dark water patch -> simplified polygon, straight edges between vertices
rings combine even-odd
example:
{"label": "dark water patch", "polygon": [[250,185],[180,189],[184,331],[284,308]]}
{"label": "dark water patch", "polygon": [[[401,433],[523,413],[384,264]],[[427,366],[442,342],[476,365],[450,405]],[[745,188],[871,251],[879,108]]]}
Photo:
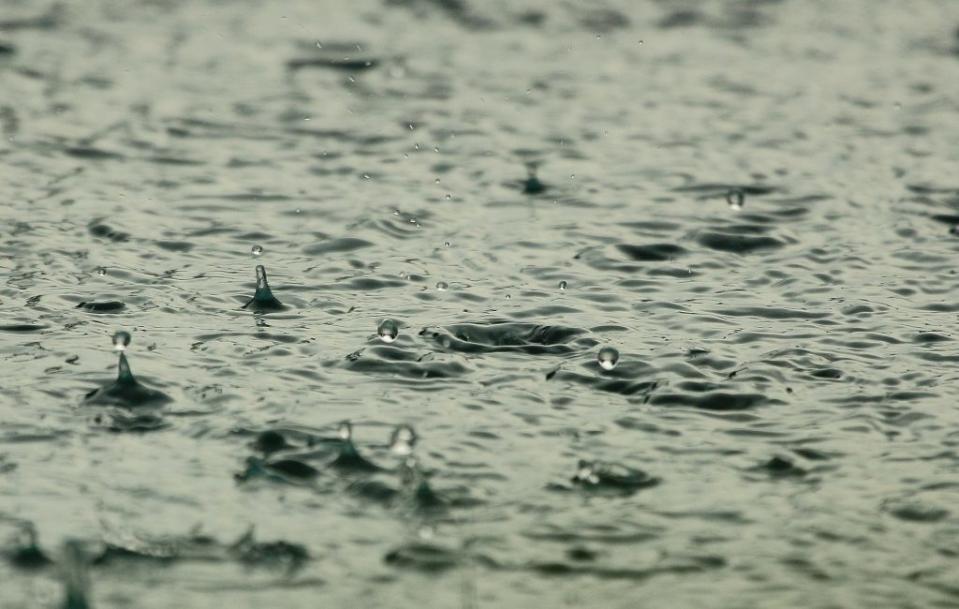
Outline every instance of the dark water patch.
{"label": "dark water patch", "polygon": [[661,392],[653,394],[650,400],[651,404],[661,406],[687,406],[704,410],[722,412],[730,411],[749,410],[762,406],[777,404],[783,403],[761,394],[749,393],[734,393],[726,391],[717,391],[700,394],[682,394]]}
{"label": "dark water patch", "polygon": [[308,255],[317,255],[335,253],[349,252],[368,247],[374,244],[363,239],[353,238],[339,238],[326,241],[315,245],[304,247],[302,252]]}
{"label": "dark water patch", "polygon": [[949,341],[953,340],[949,337],[940,333],[930,332],[924,332],[916,335],[913,342],[928,344]]}
{"label": "dark water patch", "polygon": [[687,28],[702,25],[706,23],[706,17],[699,11],[687,9],[675,10],[664,16],[657,21],[656,28],[664,29]]}
{"label": "dark water patch", "polygon": [[125,304],[118,301],[105,301],[101,302],[81,302],[75,307],[88,312],[102,314],[118,313],[125,309]]}
{"label": "dark water patch", "polygon": [[732,184],[710,183],[701,183],[682,186],[674,188],[672,192],[681,192],[702,193],[707,198],[725,197],[726,194],[731,191],[741,191],[743,194],[751,196],[758,196],[770,194],[777,192],[779,188],[771,186],[761,185],[746,185]]}
{"label": "dark water patch", "polygon": [[176,252],[190,252],[195,246],[195,244],[183,241],[157,241],[156,243],[158,247],[167,251]]}
{"label": "dark water patch", "polygon": [[353,358],[347,358],[343,366],[354,372],[383,375],[393,375],[407,379],[420,380],[450,379],[460,377],[469,373],[470,369],[458,362],[432,362],[412,361],[400,362],[362,356],[357,356]]}
{"label": "dark water patch", "polygon": [[641,245],[631,245],[623,244],[617,245],[617,249],[624,253],[632,259],[639,261],[665,261],[672,260],[685,254],[686,250],[680,246],[674,244],[664,243],[659,244]]}
{"label": "dark water patch", "polygon": [[578,339],[586,332],[580,329],[557,326],[539,325],[528,323],[501,321],[492,321],[485,323],[472,323],[456,324],[440,328],[425,328],[418,334],[435,342],[444,350],[467,353],[521,352],[531,355],[558,354],[570,354],[583,348]]}
{"label": "dark water patch", "polygon": [[433,544],[416,542],[403,545],[392,550],[384,556],[384,562],[390,566],[415,570],[427,573],[440,573],[458,566],[461,562],[463,557],[459,552]]}
{"label": "dark water patch", "polygon": [[813,377],[822,379],[835,380],[842,378],[843,374],[841,370],[827,367],[814,370],[809,373]]}
{"label": "dark water patch", "polygon": [[731,232],[709,231],[702,231],[697,237],[697,242],[704,246],[718,251],[741,254],[751,254],[759,251],[782,248],[786,243],[772,237],[764,236],[756,236]]}
{"label": "dark water patch", "polygon": [[16,52],[16,48],[13,44],[1,41],[0,42],[0,56],[13,56]]}
{"label": "dark water patch", "polygon": [[795,319],[808,320],[816,320],[828,318],[830,314],[774,307],[738,307],[738,308],[713,311],[714,314],[738,317],[757,317],[775,320]]}
{"label": "dark water patch", "polygon": [[754,467],[752,471],[757,471],[765,473],[774,478],[798,478],[803,477],[808,473],[802,468],[797,466],[788,458],[778,456],[774,456],[767,461]]}
{"label": "dark water patch", "polygon": [[83,160],[97,161],[110,160],[120,160],[124,158],[122,154],[97,148],[81,146],[66,147],[63,152],[72,157]]}
{"label": "dark water patch", "polygon": [[0,332],[21,333],[27,333],[36,332],[49,328],[45,325],[35,324],[8,324],[6,325],[0,325]]}
{"label": "dark water patch", "polygon": [[130,235],[126,232],[115,230],[108,225],[101,223],[98,219],[88,224],[88,232],[95,237],[109,240],[115,242],[124,242],[130,240]]}
{"label": "dark water patch", "polygon": [[375,68],[380,64],[380,60],[370,57],[366,58],[362,57],[357,58],[341,57],[302,57],[288,60],[286,64],[287,68],[292,71],[296,71],[306,68],[323,69],[327,69],[346,72],[361,72]]}

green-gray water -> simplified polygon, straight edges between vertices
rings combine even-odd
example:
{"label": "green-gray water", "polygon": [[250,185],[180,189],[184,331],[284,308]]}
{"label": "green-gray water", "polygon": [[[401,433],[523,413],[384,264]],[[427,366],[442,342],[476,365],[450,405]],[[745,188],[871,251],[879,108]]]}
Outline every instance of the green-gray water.
{"label": "green-gray water", "polygon": [[[0,0],[0,608],[353,608],[651,607],[788,608],[959,606],[959,338],[956,258],[959,253],[959,2],[712,0],[703,2],[495,0],[73,1]],[[110,336],[120,329],[133,335],[124,353],[136,378],[119,374]],[[266,268],[274,300],[255,292],[257,264]]]}

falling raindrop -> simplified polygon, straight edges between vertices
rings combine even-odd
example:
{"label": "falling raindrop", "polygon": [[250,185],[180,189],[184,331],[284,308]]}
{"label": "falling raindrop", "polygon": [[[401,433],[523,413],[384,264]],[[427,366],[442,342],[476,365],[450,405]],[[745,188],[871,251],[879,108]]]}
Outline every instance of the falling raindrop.
{"label": "falling raindrop", "polygon": [[397,339],[399,327],[395,321],[391,319],[386,319],[379,324],[377,331],[377,333],[381,341],[388,344],[393,342]]}
{"label": "falling raindrop", "polygon": [[101,266],[96,269],[96,272],[98,276],[105,276],[107,273],[107,269]]}
{"label": "falling raindrop", "polygon": [[744,205],[745,194],[743,190],[736,188],[738,189],[733,189],[727,192],[726,196],[726,200],[730,208],[736,211],[741,210]]}
{"label": "falling raindrop", "polygon": [[568,285],[567,281],[563,280],[561,280],[558,285],[558,286],[561,291],[565,291],[566,290]]}
{"label": "falling raindrop", "polygon": [[403,424],[396,427],[392,433],[390,443],[390,449],[394,454],[404,457],[411,455],[417,439],[416,433],[411,426]]}
{"label": "falling raindrop", "polygon": [[351,442],[352,434],[352,426],[350,421],[344,421],[339,424],[337,432],[338,438],[344,442]]}
{"label": "falling raindrop", "polygon": [[600,349],[597,356],[597,360],[600,367],[607,371],[610,371],[616,367],[619,359],[619,354],[616,349],[607,346]]}
{"label": "falling raindrop", "polygon": [[254,245],[251,250],[251,253],[253,257],[261,257],[264,251],[263,247],[259,245]]}
{"label": "falling raindrop", "polygon": [[112,341],[115,351],[124,352],[131,342],[131,335],[125,331],[118,331],[112,336]]}
{"label": "falling raindrop", "polygon": [[449,287],[447,283],[442,281],[441,281],[436,284],[436,289],[439,291],[446,291]]}

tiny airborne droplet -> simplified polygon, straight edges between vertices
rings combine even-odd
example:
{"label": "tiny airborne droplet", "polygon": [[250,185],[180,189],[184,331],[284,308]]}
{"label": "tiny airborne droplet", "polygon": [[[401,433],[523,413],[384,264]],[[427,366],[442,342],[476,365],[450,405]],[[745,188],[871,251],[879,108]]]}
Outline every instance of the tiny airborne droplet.
{"label": "tiny airborne droplet", "polygon": [[394,320],[388,319],[381,322],[378,327],[377,333],[381,341],[388,344],[394,342],[398,336],[398,325]]}
{"label": "tiny airborne droplet", "polygon": [[412,454],[417,438],[415,431],[408,425],[400,425],[394,429],[392,433],[390,447],[391,452],[399,456],[408,456]]}
{"label": "tiny airborne droplet", "polygon": [[258,245],[254,245],[251,250],[251,255],[254,257],[259,257],[263,254],[264,250],[262,246]]}
{"label": "tiny airborne droplet", "polygon": [[615,368],[619,359],[619,354],[617,350],[611,347],[604,347],[598,352],[597,361],[601,368],[607,371],[609,371]]}
{"label": "tiny airborne droplet", "polygon": [[113,345],[115,351],[125,351],[131,340],[131,335],[125,331],[117,331],[112,338]]}
{"label": "tiny airborne droplet", "polygon": [[106,268],[102,267],[98,267],[96,270],[97,275],[100,276],[104,276],[108,273],[107,272]]}
{"label": "tiny airborne droplet", "polygon": [[351,440],[352,434],[352,424],[348,421],[344,421],[339,424],[337,434],[340,440],[347,442]]}
{"label": "tiny airborne droplet", "polygon": [[449,287],[447,283],[442,281],[441,281],[436,284],[436,289],[439,291],[446,291]]}
{"label": "tiny airborne droplet", "polygon": [[568,285],[567,281],[563,280],[561,281],[560,281],[558,286],[561,291],[565,291],[566,290]]}
{"label": "tiny airborne droplet", "polygon": [[743,209],[745,195],[742,189],[734,189],[727,192],[726,197],[727,202],[730,208],[737,211]]}

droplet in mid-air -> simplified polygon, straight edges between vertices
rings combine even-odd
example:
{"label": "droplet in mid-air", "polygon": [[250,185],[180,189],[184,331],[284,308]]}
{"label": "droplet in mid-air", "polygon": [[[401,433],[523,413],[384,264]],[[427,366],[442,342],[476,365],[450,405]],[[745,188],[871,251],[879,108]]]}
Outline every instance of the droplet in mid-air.
{"label": "droplet in mid-air", "polygon": [[606,346],[600,349],[597,356],[597,361],[601,368],[607,371],[610,371],[616,367],[619,359],[619,353],[615,348]]}
{"label": "droplet in mid-air", "polygon": [[261,257],[264,251],[263,247],[259,245],[254,245],[251,250],[251,255],[254,257]]}
{"label": "droplet in mid-air", "polygon": [[391,452],[399,456],[405,457],[411,455],[417,439],[416,433],[411,426],[403,424],[396,427],[391,434],[390,447]]}
{"label": "droplet in mid-air", "polygon": [[287,307],[275,298],[269,286],[265,269],[261,264],[256,267],[256,290],[253,298],[243,305],[243,308],[249,308],[255,311],[259,312],[280,311]]}
{"label": "droplet in mid-air", "polygon": [[737,211],[742,209],[744,205],[745,192],[741,189],[737,188],[727,192],[726,196],[726,200],[730,208]]}
{"label": "droplet in mid-air", "polygon": [[449,287],[447,283],[442,281],[441,281],[436,284],[436,289],[439,291],[446,291]]}
{"label": "droplet in mid-air", "polygon": [[397,339],[399,328],[397,323],[391,319],[386,319],[380,323],[377,329],[377,333],[381,341],[388,344],[393,342]]}
{"label": "droplet in mid-air", "polygon": [[107,269],[101,266],[96,269],[96,272],[98,276],[105,276],[107,273]]}
{"label": "droplet in mid-air", "polygon": [[558,285],[558,286],[561,291],[565,291],[566,290],[568,285],[567,281],[563,280],[561,280]]}
{"label": "droplet in mid-air", "polygon": [[117,331],[112,338],[113,346],[115,351],[125,351],[131,340],[131,335],[125,331]]}
{"label": "droplet in mid-air", "polygon": [[352,426],[350,421],[344,421],[339,424],[337,434],[340,440],[347,442],[351,441],[352,435]]}

